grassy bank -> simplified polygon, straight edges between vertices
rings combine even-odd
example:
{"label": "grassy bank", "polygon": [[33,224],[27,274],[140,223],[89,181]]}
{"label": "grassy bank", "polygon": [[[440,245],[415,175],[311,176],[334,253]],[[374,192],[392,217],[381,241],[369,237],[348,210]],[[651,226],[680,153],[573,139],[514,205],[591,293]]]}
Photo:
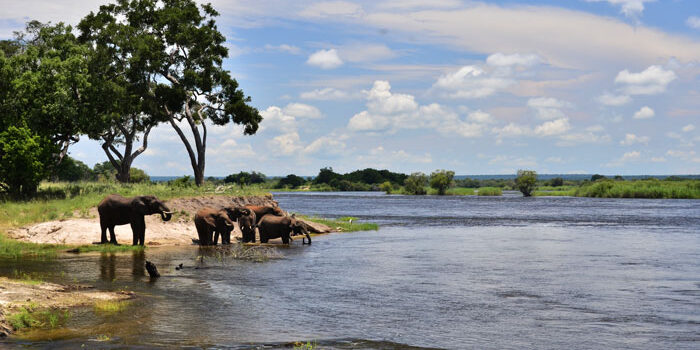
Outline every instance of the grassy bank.
{"label": "grassy bank", "polygon": [[362,222],[358,222],[358,219],[353,217],[343,217],[336,219],[329,219],[317,217],[310,217],[301,215],[300,218],[314,222],[326,225],[332,228],[340,227],[343,232],[367,231],[374,230],[378,230],[379,228],[378,224],[372,223]]}
{"label": "grassy bank", "polygon": [[478,193],[477,191],[478,196],[501,196],[502,194],[502,189],[497,187],[483,187],[478,189]]}
{"label": "grassy bank", "polygon": [[642,198],[665,199],[700,199],[700,180],[666,181],[654,179],[649,180],[623,181],[604,180],[586,184],[572,190],[572,196],[583,197],[616,198]]}

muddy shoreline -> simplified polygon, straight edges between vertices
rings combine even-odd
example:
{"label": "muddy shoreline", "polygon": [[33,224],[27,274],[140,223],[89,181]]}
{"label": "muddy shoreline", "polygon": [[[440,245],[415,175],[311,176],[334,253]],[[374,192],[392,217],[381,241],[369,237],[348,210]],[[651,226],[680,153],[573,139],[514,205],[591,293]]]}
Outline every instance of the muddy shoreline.
{"label": "muddy shoreline", "polygon": [[[164,203],[175,213],[173,219],[167,222],[162,221],[158,215],[151,215],[146,217],[146,233],[145,240],[147,246],[167,246],[192,245],[192,239],[198,239],[196,230],[192,220],[195,212],[202,207],[211,207],[218,208],[231,205],[240,206],[248,205],[277,206],[276,202],[271,195],[266,196],[206,196],[170,199]],[[88,212],[87,217],[50,221],[28,225],[18,228],[8,230],[8,236],[13,239],[32,243],[78,245],[91,244],[100,240],[100,230],[99,219],[96,207],[92,207]],[[122,225],[114,227],[117,240],[120,244],[132,244],[132,232],[129,225]],[[334,232],[334,228],[304,220],[309,231],[316,234]],[[236,222],[232,236],[234,238],[243,236]]]}

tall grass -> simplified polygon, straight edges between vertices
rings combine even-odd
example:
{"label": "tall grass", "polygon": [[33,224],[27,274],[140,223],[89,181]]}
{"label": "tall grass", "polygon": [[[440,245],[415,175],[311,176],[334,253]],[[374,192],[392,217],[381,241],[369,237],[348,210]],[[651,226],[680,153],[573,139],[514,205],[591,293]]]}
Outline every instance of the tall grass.
{"label": "tall grass", "polygon": [[55,328],[64,323],[70,318],[70,312],[66,310],[54,309],[49,309],[39,310],[37,303],[32,302],[24,306],[20,307],[18,311],[8,315],[7,320],[12,327],[16,330],[21,330],[31,328]]}
{"label": "tall grass", "polygon": [[668,199],[700,199],[700,180],[672,181],[664,181],[656,179],[651,179],[647,180],[625,181],[617,181],[607,180],[586,184],[573,190],[573,195],[580,197],[619,198],[645,198]]}
{"label": "tall grass", "polygon": [[358,219],[353,217],[343,217],[336,219],[329,219],[317,217],[311,217],[300,215],[299,217],[306,220],[326,225],[333,229],[340,228],[344,232],[367,231],[378,230],[379,226],[376,223],[358,222]]}
{"label": "tall grass", "polygon": [[480,196],[501,196],[502,194],[502,189],[498,187],[482,187],[478,189],[477,195]]}

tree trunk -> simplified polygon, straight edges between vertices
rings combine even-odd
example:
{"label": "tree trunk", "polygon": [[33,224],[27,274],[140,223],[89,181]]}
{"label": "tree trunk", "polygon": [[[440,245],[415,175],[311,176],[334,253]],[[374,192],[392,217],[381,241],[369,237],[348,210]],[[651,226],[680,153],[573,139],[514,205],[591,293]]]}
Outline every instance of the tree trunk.
{"label": "tree trunk", "polygon": [[192,146],[182,130],[177,124],[175,114],[169,112],[171,126],[176,130],[186,148],[194,174],[195,184],[200,187],[204,181],[205,159],[207,132],[205,122],[201,115],[201,108],[198,112],[199,119],[203,130],[201,136],[199,129],[190,109],[186,104],[185,106],[185,114],[177,121],[184,119],[188,122],[194,139],[195,149]]}
{"label": "tree trunk", "polygon": [[133,145],[137,130],[126,130],[121,124],[119,126],[120,131],[124,138],[124,146],[125,144],[124,154],[121,153],[113,144],[116,135],[111,132],[103,137],[104,142],[102,146],[111,164],[117,171],[116,177],[119,182],[124,183],[130,182],[130,169],[134,160],[147,149],[148,141],[148,137],[152,126],[147,127],[144,133],[142,146],[132,153]]}

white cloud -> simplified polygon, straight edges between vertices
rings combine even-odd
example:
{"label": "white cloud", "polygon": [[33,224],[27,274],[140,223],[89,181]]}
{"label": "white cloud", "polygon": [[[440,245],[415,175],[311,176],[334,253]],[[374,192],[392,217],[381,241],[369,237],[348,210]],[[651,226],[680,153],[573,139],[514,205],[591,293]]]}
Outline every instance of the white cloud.
{"label": "white cloud", "polygon": [[350,62],[369,62],[389,59],[397,56],[396,53],[384,44],[375,44],[355,43],[353,44],[345,45],[339,48],[338,49],[338,54],[341,59]]}
{"label": "white cloud", "polygon": [[481,98],[489,96],[515,83],[514,80],[490,74],[476,66],[465,66],[456,71],[442,75],[432,87],[443,92],[447,96],[453,98]]}
{"label": "white cloud", "polygon": [[695,126],[693,124],[689,124],[685,126],[682,129],[683,132],[690,132],[694,130],[695,130]]}
{"label": "white cloud", "polygon": [[298,47],[291,45],[286,44],[274,45],[267,44],[265,47],[266,50],[273,51],[285,52],[287,53],[296,55],[301,53],[301,49]]}
{"label": "white cloud", "polygon": [[279,107],[275,106],[271,106],[266,109],[260,112],[261,116],[263,117],[263,121],[261,122],[260,127],[261,131],[266,129],[289,130],[291,129],[296,130],[296,117],[283,113],[285,112]]}
{"label": "white cloud", "polygon": [[389,0],[377,4],[377,7],[381,9],[400,10],[427,9],[433,10],[433,9],[456,8],[461,6],[462,2],[459,0],[432,0],[428,2],[424,0]]}
{"label": "white cloud", "polygon": [[691,16],[686,20],[686,24],[691,28],[696,29],[700,29],[700,17],[695,16]]}
{"label": "white cloud", "polygon": [[336,49],[330,49],[328,50],[320,50],[310,55],[307,61],[307,64],[318,67],[324,69],[333,69],[338,67],[342,65],[343,61],[339,57]]}
{"label": "white cloud", "polygon": [[299,97],[303,99],[314,100],[339,100],[346,99],[351,97],[347,92],[333,88],[324,88],[322,89],[315,89],[311,91],[302,92]]}
{"label": "white cloud", "polygon": [[467,138],[481,136],[486,129],[486,124],[492,122],[491,115],[480,110],[472,112],[464,119],[460,118],[458,114],[436,103],[420,106],[412,95],[396,93],[391,92],[391,87],[388,81],[375,81],[371,90],[364,92],[367,99],[367,110],[356,114],[348,121],[348,128],[353,131],[387,131],[394,132],[400,129],[415,129],[419,128],[432,129],[444,135],[457,135]]}
{"label": "white cloud", "polygon": [[659,163],[662,162],[666,162],[667,160],[663,157],[652,157],[651,160],[653,162]]}
{"label": "white cloud", "polygon": [[652,95],[665,92],[667,87],[673,80],[677,79],[675,72],[671,70],[667,70],[660,66],[656,65],[652,65],[642,72],[636,73],[631,73],[626,69],[618,73],[615,79],[615,84],[624,84],[623,91],[628,95]]}
{"label": "white cloud", "polygon": [[500,128],[496,127],[492,128],[492,133],[496,134],[498,138],[511,137],[524,136],[529,135],[533,132],[529,127],[516,124],[512,122]]}
{"label": "white cloud", "polygon": [[549,136],[562,134],[571,129],[568,118],[560,118],[552,121],[548,121],[538,126],[534,130],[535,134],[542,136]]}
{"label": "white cloud", "polygon": [[485,60],[488,65],[499,67],[518,66],[532,66],[537,64],[542,61],[540,57],[534,54],[512,54],[508,55],[500,53],[496,53],[491,55]]}
{"label": "white cloud", "polygon": [[535,110],[539,119],[548,120],[563,118],[564,114],[560,109],[563,108],[571,107],[571,104],[568,102],[559,100],[554,98],[544,97],[538,97],[536,98],[530,98],[527,103],[529,107]]}
{"label": "white cloud", "polygon": [[598,102],[604,105],[609,106],[621,106],[631,102],[631,97],[628,95],[617,95],[606,93],[598,97]]}
{"label": "white cloud", "polygon": [[321,153],[330,154],[341,154],[345,151],[346,145],[343,141],[344,137],[326,136],[322,136],[312,142],[304,148],[303,152],[306,154],[317,154]]}
{"label": "white cloud", "polygon": [[600,2],[604,1],[609,3],[612,5],[620,6],[620,12],[624,14],[625,16],[635,18],[640,15],[641,15],[645,8],[643,3],[653,2],[657,0],[585,0],[588,2]]}
{"label": "white cloud", "polygon": [[285,114],[297,118],[304,118],[317,119],[322,117],[322,113],[315,107],[310,105],[299,103],[291,103],[286,105],[282,111]]}
{"label": "white cloud", "polygon": [[547,163],[553,163],[560,164],[564,162],[562,158],[560,157],[549,157],[545,159],[546,164]]}
{"label": "white cloud", "polygon": [[297,132],[284,133],[286,134],[279,135],[273,138],[269,142],[270,147],[272,150],[271,155],[277,154],[290,155],[295,153],[303,149],[299,135]]}
{"label": "white cloud", "polygon": [[620,160],[620,161],[625,162],[639,159],[641,155],[642,154],[638,151],[630,151],[632,152],[628,152],[624,153]]}
{"label": "white cloud", "polygon": [[648,119],[652,118],[656,115],[655,114],[654,110],[647,106],[645,106],[635,113],[633,117],[635,119]]}
{"label": "white cloud", "polygon": [[332,18],[345,17],[349,18],[362,16],[363,12],[362,8],[360,5],[344,1],[329,1],[325,2],[320,2],[310,5],[299,13],[302,17],[317,18]]}
{"label": "white cloud", "polygon": [[634,134],[627,133],[624,139],[620,141],[621,146],[622,145],[626,145],[627,146],[639,143],[640,144],[647,144],[649,140],[649,137],[645,136],[638,136]]}

